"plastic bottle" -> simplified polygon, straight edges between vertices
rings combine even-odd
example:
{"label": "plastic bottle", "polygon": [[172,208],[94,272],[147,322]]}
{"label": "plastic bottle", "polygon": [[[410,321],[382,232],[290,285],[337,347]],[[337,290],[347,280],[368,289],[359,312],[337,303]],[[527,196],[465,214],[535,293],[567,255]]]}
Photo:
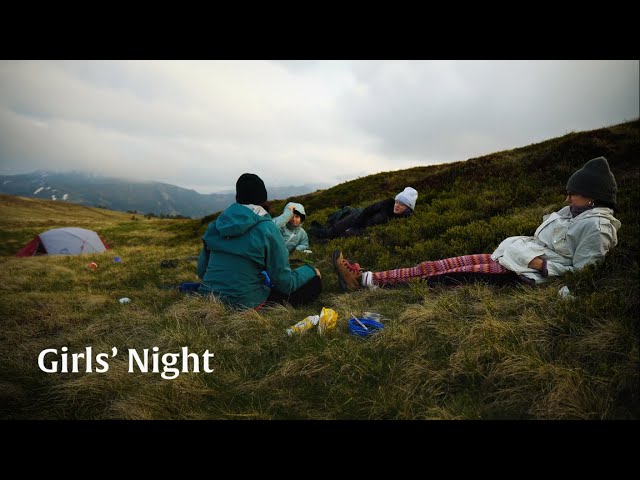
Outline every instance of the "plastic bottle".
{"label": "plastic bottle", "polygon": [[287,329],[286,331],[287,335],[291,336],[295,333],[303,333],[319,323],[320,315],[311,315]]}

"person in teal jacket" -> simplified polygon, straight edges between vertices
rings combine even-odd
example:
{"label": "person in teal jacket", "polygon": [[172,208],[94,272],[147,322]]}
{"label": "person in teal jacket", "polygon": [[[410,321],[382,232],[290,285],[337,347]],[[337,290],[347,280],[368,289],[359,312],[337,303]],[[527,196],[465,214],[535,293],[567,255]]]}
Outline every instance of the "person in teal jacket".
{"label": "person in teal jacket", "polygon": [[197,273],[202,282],[197,293],[215,295],[229,305],[240,308],[258,308],[267,302],[288,303],[298,306],[313,300],[320,294],[322,288],[320,271],[308,264],[291,271],[286,249],[280,232],[263,206],[267,199],[267,192],[263,182],[257,175],[245,173],[236,182],[236,203],[231,204],[214,222],[210,223],[202,238],[203,246],[198,259]]}
{"label": "person in teal jacket", "polygon": [[308,235],[302,227],[306,216],[305,208],[300,203],[288,202],[284,209],[283,214],[273,219],[273,221],[279,229],[289,254],[294,250],[310,253]]}

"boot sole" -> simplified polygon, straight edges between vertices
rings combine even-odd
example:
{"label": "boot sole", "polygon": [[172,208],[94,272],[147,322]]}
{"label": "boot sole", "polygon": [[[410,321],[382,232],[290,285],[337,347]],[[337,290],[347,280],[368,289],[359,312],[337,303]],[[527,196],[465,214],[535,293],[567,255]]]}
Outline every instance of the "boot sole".
{"label": "boot sole", "polygon": [[333,266],[338,278],[339,282],[339,284],[343,292],[347,292],[348,290],[347,286],[340,273],[337,266],[337,261],[340,255],[341,251],[339,250],[335,250],[332,255],[332,262]]}

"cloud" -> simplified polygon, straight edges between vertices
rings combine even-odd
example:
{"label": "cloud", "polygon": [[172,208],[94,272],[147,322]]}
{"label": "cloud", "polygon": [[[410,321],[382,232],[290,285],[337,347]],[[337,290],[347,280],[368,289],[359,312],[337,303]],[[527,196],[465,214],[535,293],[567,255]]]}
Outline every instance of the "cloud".
{"label": "cloud", "polygon": [[232,189],[238,176],[246,171],[260,174],[268,185],[278,186],[317,183],[333,184],[367,174],[424,164],[458,160],[528,144],[575,130],[596,128],[638,117],[638,61],[505,62],[448,61],[0,61],[0,156],[3,173],[19,173],[37,169],[71,169],[171,183],[204,192]]}
{"label": "cloud", "polygon": [[354,122],[367,133],[379,139],[380,152],[391,157],[410,156],[436,162],[458,160],[531,143],[576,130],[597,128],[636,118],[638,114],[638,62],[606,61],[393,61],[389,62],[356,62],[354,70],[357,80],[356,86],[341,97]]}

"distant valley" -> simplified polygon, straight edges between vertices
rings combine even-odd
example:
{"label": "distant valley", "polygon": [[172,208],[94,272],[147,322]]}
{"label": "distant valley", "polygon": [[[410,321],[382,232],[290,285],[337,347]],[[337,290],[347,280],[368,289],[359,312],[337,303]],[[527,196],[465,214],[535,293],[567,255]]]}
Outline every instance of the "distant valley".
{"label": "distant valley", "polygon": [[[161,216],[180,216],[198,218],[223,210],[235,200],[235,193],[223,193],[201,194],[193,190],[158,182],[143,182],[79,173],[58,173],[37,171],[29,174],[13,175],[0,175],[0,193],[79,204],[93,207],[97,206],[120,211],[128,211]],[[299,186],[273,187],[268,189],[270,199],[280,199],[312,192],[327,186],[306,184]]]}

